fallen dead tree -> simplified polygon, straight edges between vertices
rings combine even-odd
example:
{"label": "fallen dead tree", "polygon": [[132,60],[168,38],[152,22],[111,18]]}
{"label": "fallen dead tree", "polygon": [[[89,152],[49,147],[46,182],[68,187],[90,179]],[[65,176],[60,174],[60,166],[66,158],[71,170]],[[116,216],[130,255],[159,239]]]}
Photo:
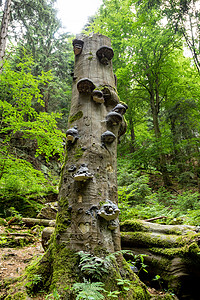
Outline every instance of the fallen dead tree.
{"label": "fallen dead tree", "polygon": [[[198,292],[199,289],[198,284],[200,277],[200,251],[199,247],[200,239],[200,235],[196,226],[180,225],[164,225],[135,220],[127,220],[121,224],[121,239],[122,249],[126,249],[131,250],[134,255],[142,254],[146,255],[144,259],[147,266],[148,273],[141,272],[140,276],[143,281],[148,282],[157,275],[159,276],[162,287],[172,291],[181,299],[189,299],[187,300],[199,299]],[[127,255],[127,259],[131,259],[131,257]]]}
{"label": "fallen dead tree", "polygon": [[47,226],[54,227],[56,222],[56,220],[41,219],[33,218],[19,218],[15,217],[13,218],[8,222],[8,226],[15,224],[24,224],[28,227],[33,227],[35,225],[45,226],[45,227]]}

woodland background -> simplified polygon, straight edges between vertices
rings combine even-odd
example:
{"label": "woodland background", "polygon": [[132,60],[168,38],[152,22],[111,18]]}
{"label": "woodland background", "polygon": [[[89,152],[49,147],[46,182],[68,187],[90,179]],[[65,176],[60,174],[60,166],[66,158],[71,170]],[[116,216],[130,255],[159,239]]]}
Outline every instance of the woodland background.
{"label": "woodland background", "polygon": [[[157,222],[168,224],[183,224],[199,225],[200,221],[200,53],[200,2],[184,0],[159,1],[113,0],[104,0],[96,16],[91,16],[83,29],[83,36],[98,32],[110,37],[114,51],[113,66],[117,79],[117,88],[120,99],[128,105],[126,116],[127,130],[118,147],[118,175],[120,216],[121,220],[132,218],[145,219],[165,216]],[[35,217],[46,202],[55,200],[58,192],[59,172],[62,164],[70,102],[74,60],[72,41],[75,37],[64,31],[56,15],[55,0],[12,0],[7,46],[0,76],[0,217],[9,219],[16,215]],[[0,19],[2,19],[4,11],[1,5]]]}

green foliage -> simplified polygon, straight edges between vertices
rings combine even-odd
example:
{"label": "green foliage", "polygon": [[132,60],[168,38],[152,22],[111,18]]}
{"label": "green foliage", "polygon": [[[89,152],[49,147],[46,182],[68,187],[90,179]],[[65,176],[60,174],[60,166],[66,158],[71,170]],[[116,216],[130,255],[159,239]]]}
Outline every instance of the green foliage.
{"label": "green foliage", "polygon": [[83,283],[75,283],[72,288],[72,291],[75,292],[76,296],[76,300],[84,299],[91,300],[95,300],[104,299],[104,296],[100,293],[105,292],[105,291],[103,287],[105,285],[101,282],[92,282],[92,283],[86,280],[85,279]]}
{"label": "green foliage", "polygon": [[40,91],[39,86],[51,80],[51,76],[49,72],[47,73],[42,72],[42,74],[36,78],[31,74],[31,66],[33,63],[32,59],[27,57],[24,63],[19,63],[18,66],[19,71],[13,71],[8,63],[5,63],[3,73],[1,74],[0,91],[0,112],[1,122],[0,133],[4,138],[1,143],[2,145],[1,152],[7,157],[6,153],[9,152],[11,145],[11,141],[15,136],[15,134],[21,132],[22,134],[22,138],[36,139],[37,145],[36,155],[44,154],[47,160],[51,156],[57,153],[62,157],[63,148],[62,144],[64,135],[57,127],[56,119],[60,117],[60,114],[56,113],[51,113],[50,115],[44,112],[38,112],[32,107],[33,99],[38,102],[41,106],[45,106]]}
{"label": "green foliage", "polygon": [[[63,117],[58,120],[59,127],[65,129],[67,125],[67,119],[70,107],[71,89],[72,78],[70,74],[73,70],[73,64],[74,58],[72,44],[72,37],[66,32],[63,31],[60,21],[57,17],[57,13],[55,7],[55,1],[39,0],[26,0],[22,2],[15,1],[12,3],[11,18],[12,33],[9,34],[15,33],[13,39],[16,39],[17,48],[16,55],[13,61],[13,67],[16,68],[16,64],[24,57],[24,48],[27,54],[32,55],[35,62],[32,68],[34,76],[37,76],[44,72],[51,70],[53,80],[42,86],[41,87],[41,91],[45,104],[43,111],[48,112],[62,112]],[[41,108],[35,104],[35,108],[41,111]],[[16,22],[21,25],[16,27],[16,26]]]}
{"label": "green foliage", "polygon": [[137,274],[139,275],[141,271],[143,271],[147,273],[148,273],[147,268],[146,270],[147,266],[144,261],[144,257],[148,255],[143,254],[139,254],[137,255],[132,255],[133,257],[131,261],[129,261],[127,262],[131,265],[133,265],[138,268]]}
{"label": "green foliage", "polygon": [[26,289],[28,294],[33,295],[40,291],[42,282],[42,277],[40,275],[36,274],[34,274],[25,285]]}
{"label": "green foliage", "polygon": [[34,109],[33,104],[36,101],[42,108],[44,104],[40,90],[41,86],[51,80],[51,74],[42,72],[37,78],[32,75],[32,68],[33,60],[27,56],[22,63],[21,61],[17,66],[18,71],[14,71],[9,63],[5,62],[3,71],[0,75],[0,147],[0,203],[1,211],[5,217],[9,207],[12,206],[18,211],[25,215],[29,212],[29,216],[34,216],[36,212],[40,210],[42,205],[33,200],[34,199],[56,189],[52,185],[44,176],[41,171],[36,170],[28,160],[35,160],[21,150],[19,144],[23,147],[26,143],[25,141],[29,140],[32,155],[39,156],[44,156],[47,160],[54,155],[59,155],[62,159],[63,149],[63,139],[64,135],[57,127],[57,123],[56,119],[61,116],[58,114],[48,114],[44,112],[39,112]]}
{"label": "green foliage", "polygon": [[57,300],[61,299],[61,297],[56,289],[54,289],[52,293],[47,295],[45,298],[45,300]]}
{"label": "green foliage", "polygon": [[39,196],[41,198],[51,192],[57,192],[52,184],[47,180],[42,172],[33,168],[33,166],[28,162],[24,160],[14,158],[6,159],[6,161],[0,160],[4,165],[2,166],[0,163],[0,167],[5,167],[0,182],[0,206],[1,216],[7,217],[11,215],[10,208],[13,207],[24,216],[34,217],[41,209],[43,205],[38,200]]}
{"label": "green foliage", "polygon": [[94,256],[89,253],[81,251],[77,253],[80,255],[80,260],[79,267],[84,275],[84,276],[88,276],[89,278],[96,279],[101,279],[102,275],[106,273],[108,273],[107,267],[105,264],[105,260],[99,257]]}
{"label": "green foliage", "polygon": [[[180,224],[185,223],[193,225],[200,225],[200,217],[199,213],[200,209],[200,193],[188,190],[181,193],[174,193],[173,191],[169,191],[162,187],[153,192],[149,185],[149,178],[142,174],[140,180],[140,172],[134,170],[133,166],[131,166],[132,162],[128,161],[126,164],[125,159],[120,159],[118,164],[119,168],[118,172],[119,192],[119,206],[121,213],[119,217],[121,221],[138,218],[139,219],[148,219],[162,216],[166,217],[156,222],[159,222],[169,224]],[[138,195],[136,201],[130,201],[132,195]],[[144,185],[145,186],[140,190],[140,185]],[[158,179],[159,174],[154,173]],[[134,187],[134,190],[130,189]]]}
{"label": "green foliage", "polygon": [[129,173],[124,168],[119,176],[119,186],[118,193],[120,201],[120,202],[125,201],[130,204],[134,204],[144,202],[145,197],[150,194],[151,191],[147,183],[148,183],[148,176],[146,175],[140,175],[140,172],[136,171]]}
{"label": "green foliage", "polygon": [[[86,34],[93,31],[108,35],[111,39],[114,52],[113,65],[118,81],[118,92],[121,99],[127,103],[129,108],[126,114],[126,119],[128,124],[126,137],[122,138],[119,148],[119,157],[127,154],[135,167],[145,170],[155,170],[161,173],[166,187],[171,184],[171,176],[177,176],[182,184],[188,179],[187,185],[196,184],[196,177],[199,167],[199,141],[198,137],[199,127],[199,109],[200,85],[198,73],[192,63],[191,59],[183,55],[183,43],[179,35],[170,22],[166,24],[163,14],[170,20],[176,21],[176,30],[181,26],[189,41],[193,36],[186,33],[194,27],[186,28],[185,17],[189,17],[190,11],[193,21],[199,19],[198,13],[195,18],[194,12],[196,8],[192,6],[190,1],[183,15],[179,9],[179,5],[173,9],[174,4],[163,1],[161,6],[159,1],[152,2],[146,1],[124,1],[120,0],[114,1],[105,0],[88,28]],[[130,187],[134,196],[130,195],[131,200],[135,198],[134,188]],[[127,195],[127,187],[123,192],[123,198]],[[195,61],[199,55],[195,47],[196,55],[194,55]],[[196,45],[197,39],[189,46]],[[179,17],[183,23],[179,25]],[[188,175],[193,173],[193,178]],[[193,35],[196,37],[197,30]],[[195,21],[195,29],[197,24]]]}
{"label": "green foliage", "polygon": [[130,288],[129,287],[131,283],[129,280],[125,279],[116,279],[117,281],[117,285],[121,287],[122,291],[127,291],[125,292],[129,291]]}
{"label": "green foliage", "polygon": [[111,291],[107,292],[107,297],[112,298],[110,299],[114,298],[118,298],[118,295],[121,293],[118,291]]}

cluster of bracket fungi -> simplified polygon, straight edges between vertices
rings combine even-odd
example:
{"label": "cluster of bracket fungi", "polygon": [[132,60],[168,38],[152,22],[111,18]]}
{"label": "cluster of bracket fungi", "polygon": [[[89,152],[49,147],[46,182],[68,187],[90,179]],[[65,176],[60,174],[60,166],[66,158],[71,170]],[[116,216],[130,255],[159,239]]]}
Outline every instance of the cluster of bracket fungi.
{"label": "cluster of bracket fungi", "polygon": [[107,201],[103,204],[98,212],[98,215],[108,221],[115,220],[118,216],[120,211],[117,205],[112,202],[113,201],[107,200],[105,200]]}
{"label": "cluster of bracket fungi", "polygon": [[[106,200],[106,201],[98,210],[97,206],[95,211],[96,217],[102,218],[108,222],[108,228],[112,230],[116,229],[119,225],[118,216],[120,211],[117,205],[110,200]],[[92,99],[95,103],[102,104],[104,103],[106,98],[105,87],[103,89],[96,87],[94,83],[88,78],[81,78],[77,84],[77,88],[80,94],[86,95],[90,95]],[[118,103],[107,115],[105,119],[108,128],[112,130],[112,126],[119,125],[122,121],[125,113],[128,107],[126,104]],[[75,181],[82,182],[92,178],[92,175],[89,171],[87,164],[83,164],[77,169],[76,165],[71,165],[68,170],[68,172],[74,172],[73,177]],[[107,66],[113,57],[114,53],[112,48],[107,46],[102,46],[97,50],[96,55],[99,61],[102,65]],[[106,149],[106,145],[113,143],[116,138],[115,134],[111,130],[106,130],[101,136],[101,143]],[[68,129],[66,133],[66,137],[68,142],[73,144],[79,137],[78,129],[76,125],[72,128]],[[75,56],[79,56],[81,54],[84,44],[83,40],[75,39],[73,42],[73,48]]]}

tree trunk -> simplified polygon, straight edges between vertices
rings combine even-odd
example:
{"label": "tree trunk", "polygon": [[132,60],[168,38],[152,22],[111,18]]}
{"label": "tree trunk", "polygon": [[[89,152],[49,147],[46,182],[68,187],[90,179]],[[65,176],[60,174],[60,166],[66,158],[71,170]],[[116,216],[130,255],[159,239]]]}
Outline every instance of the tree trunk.
{"label": "tree trunk", "polygon": [[[103,282],[106,290],[111,291],[117,290],[122,293],[116,279],[130,280],[130,288],[123,290],[123,294],[118,299],[145,299],[151,299],[145,285],[136,276],[119,253],[106,265],[105,260],[106,256],[121,249],[120,232],[118,217],[119,211],[117,204],[118,200],[117,187],[117,161],[116,163],[118,132],[121,136],[124,131],[123,113],[127,110],[124,105],[119,105],[119,100],[117,95],[111,61],[112,53],[110,46],[110,39],[102,35],[94,34],[93,36],[85,37],[83,41],[79,40],[74,40],[75,64],[71,106],[67,134],[65,161],[62,168],[58,201],[58,210],[55,229],[46,254],[35,269],[35,273],[42,277],[42,288],[52,290],[56,287],[64,299],[75,299],[76,297],[69,288],[76,282],[83,282],[86,278],[89,282],[97,279]],[[85,269],[80,268],[80,255],[89,255],[90,259],[86,262]],[[96,265],[100,260],[102,264],[100,269]],[[29,288],[34,289],[33,283]],[[109,298],[105,295],[105,300]]]}
{"label": "tree trunk", "polygon": [[135,151],[135,132],[132,118],[130,118],[129,122],[130,126],[131,138],[130,153],[134,153]]}
{"label": "tree trunk", "polygon": [[156,105],[155,102],[154,97],[154,93],[153,90],[150,94],[151,112],[152,110],[153,122],[154,130],[159,154],[160,164],[160,170],[162,174],[164,185],[167,187],[171,185],[172,184],[167,170],[167,166],[165,154],[163,152],[161,144],[160,146],[161,140],[161,134],[159,126],[158,116],[159,110],[159,100],[158,93],[156,93]]}
{"label": "tree trunk", "polygon": [[[120,124],[116,125],[111,125],[106,122],[106,116],[117,104],[119,100],[114,88],[115,82],[111,64],[105,66],[98,61],[96,57],[96,51],[103,45],[111,46],[108,38],[103,36],[94,35],[93,39],[89,38],[85,38],[83,50],[80,56],[76,56],[74,75],[77,79],[73,82],[71,109],[69,119],[69,128],[73,126],[77,126],[79,138],[73,143],[68,141],[67,148],[67,159],[62,169],[61,184],[59,200],[60,211],[58,215],[62,216],[64,211],[66,215],[66,204],[70,208],[71,224],[65,224],[66,228],[60,232],[60,242],[67,243],[71,249],[78,251],[82,250],[89,251],[93,251],[97,246],[107,251],[112,252],[120,250],[120,241],[119,226],[113,230],[108,229],[110,222],[98,216],[98,212],[101,206],[108,200],[112,201],[116,206],[118,201],[116,171],[117,165],[116,160],[117,142],[117,138],[112,143],[103,145],[101,141],[101,135],[108,130],[112,131],[117,137]],[[90,93],[79,92],[77,88],[77,84],[82,78],[87,78],[93,81],[93,83],[100,91],[107,85],[108,91],[112,91],[112,97],[103,104],[94,102]],[[88,171],[91,175],[86,181],[76,181],[76,175],[84,165],[87,165]]]}
{"label": "tree trunk", "polygon": [[6,0],[4,10],[3,16],[1,24],[0,37],[0,74],[2,71],[3,60],[5,53],[6,45],[6,41],[8,29],[9,20],[10,16],[11,4],[11,0]]}

